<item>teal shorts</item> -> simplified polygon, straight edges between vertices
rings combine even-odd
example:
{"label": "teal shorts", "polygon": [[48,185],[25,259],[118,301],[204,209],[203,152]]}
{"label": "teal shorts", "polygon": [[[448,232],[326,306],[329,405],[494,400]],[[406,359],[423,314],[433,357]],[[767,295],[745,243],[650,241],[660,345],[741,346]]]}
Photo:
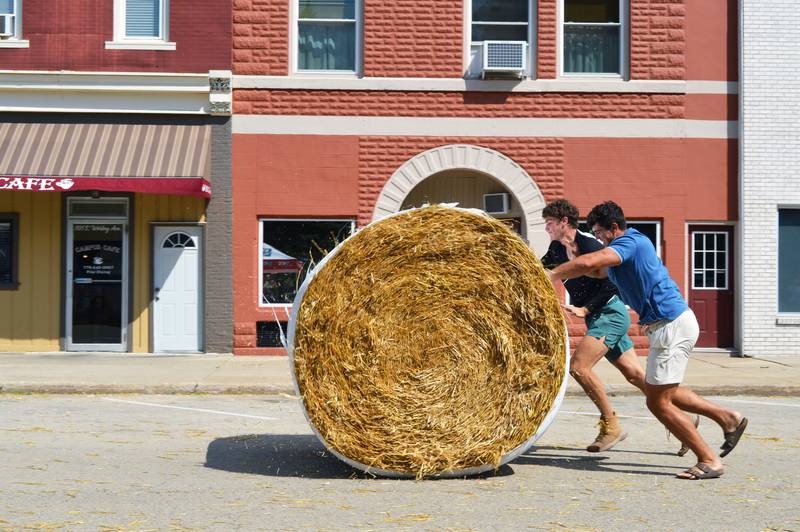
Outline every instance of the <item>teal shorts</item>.
{"label": "teal shorts", "polygon": [[624,352],[633,347],[633,342],[627,333],[631,323],[629,314],[627,309],[618,296],[614,296],[600,310],[585,318],[585,322],[588,329],[586,335],[599,339],[604,337],[604,343],[609,349],[605,356],[611,363],[617,360]]}

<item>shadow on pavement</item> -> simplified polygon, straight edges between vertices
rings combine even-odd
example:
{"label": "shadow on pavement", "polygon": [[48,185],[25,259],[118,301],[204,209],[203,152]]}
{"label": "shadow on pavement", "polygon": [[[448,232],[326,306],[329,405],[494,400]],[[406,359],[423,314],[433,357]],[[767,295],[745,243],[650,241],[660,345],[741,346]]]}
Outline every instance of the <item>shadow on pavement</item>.
{"label": "shadow on pavement", "polygon": [[[661,476],[672,476],[676,474],[663,471],[663,469],[674,469],[683,470],[687,467],[655,464],[608,461],[609,457],[602,455],[592,455],[584,456],[565,454],[554,454],[550,451],[571,451],[584,452],[580,449],[573,449],[561,447],[534,447],[511,463],[517,465],[532,465],[556,467],[566,469],[589,471],[598,471],[614,473],[652,475]],[[657,466],[661,471],[641,468]]]}
{"label": "shadow on pavement", "polygon": [[[217,439],[211,442],[207,450],[205,467],[236,473],[242,473],[281,477],[292,477],[318,479],[335,479],[350,478],[371,479],[376,477],[353,468],[329,453],[314,435],[281,435],[264,434],[260,435],[243,435]],[[506,464],[497,470],[471,477],[476,479],[512,475],[514,470]]]}

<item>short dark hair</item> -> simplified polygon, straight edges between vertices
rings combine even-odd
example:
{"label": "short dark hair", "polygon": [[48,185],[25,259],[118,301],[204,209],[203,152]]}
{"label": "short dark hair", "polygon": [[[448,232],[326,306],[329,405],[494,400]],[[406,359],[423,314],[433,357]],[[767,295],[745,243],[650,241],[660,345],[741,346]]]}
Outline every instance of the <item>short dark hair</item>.
{"label": "short dark hair", "polygon": [[579,212],[578,208],[566,199],[558,199],[547,204],[542,212],[542,217],[546,218],[550,217],[559,220],[566,217],[569,225],[574,228],[578,228],[578,222]]}
{"label": "short dark hair", "polygon": [[621,230],[626,230],[626,222],[623,210],[619,205],[612,201],[607,201],[594,207],[589,213],[587,217],[587,225],[591,228],[597,225],[607,230],[612,230],[612,223],[616,223]]}

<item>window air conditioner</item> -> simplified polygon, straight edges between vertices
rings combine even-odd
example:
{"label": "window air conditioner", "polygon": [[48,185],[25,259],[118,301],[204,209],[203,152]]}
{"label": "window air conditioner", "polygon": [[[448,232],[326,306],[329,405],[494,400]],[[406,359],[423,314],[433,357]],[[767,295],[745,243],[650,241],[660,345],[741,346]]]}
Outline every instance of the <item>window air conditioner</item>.
{"label": "window air conditioner", "polygon": [[485,78],[487,74],[497,73],[506,74],[513,74],[519,77],[523,77],[527,69],[527,43],[524,41],[483,41],[482,77]]}
{"label": "window air conditioner", "polygon": [[0,38],[4,38],[11,37],[15,34],[14,21],[14,15],[10,14],[4,14],[0,16]]}
{"label": "window air conditioner", "polygon": [[483,194],[483,202],[484,210],[489,214],[508,214],[510,211],[510,199],[508,193],[492,193],[492,194]]}

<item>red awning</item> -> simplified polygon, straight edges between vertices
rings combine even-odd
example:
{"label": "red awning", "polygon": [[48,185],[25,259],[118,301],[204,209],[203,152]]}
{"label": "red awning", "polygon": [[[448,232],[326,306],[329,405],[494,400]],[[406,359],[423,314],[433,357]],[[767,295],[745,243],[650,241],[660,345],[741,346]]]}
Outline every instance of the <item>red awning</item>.
{"label": "red awning", "polygon": [[0,125],[0,190],[13,190],[45,192],[92,190],[197,196],[211,198],[211,186],[206,178],[209,158],[210,125],[98,124],[83,124],[13,123],[7,122]]}

